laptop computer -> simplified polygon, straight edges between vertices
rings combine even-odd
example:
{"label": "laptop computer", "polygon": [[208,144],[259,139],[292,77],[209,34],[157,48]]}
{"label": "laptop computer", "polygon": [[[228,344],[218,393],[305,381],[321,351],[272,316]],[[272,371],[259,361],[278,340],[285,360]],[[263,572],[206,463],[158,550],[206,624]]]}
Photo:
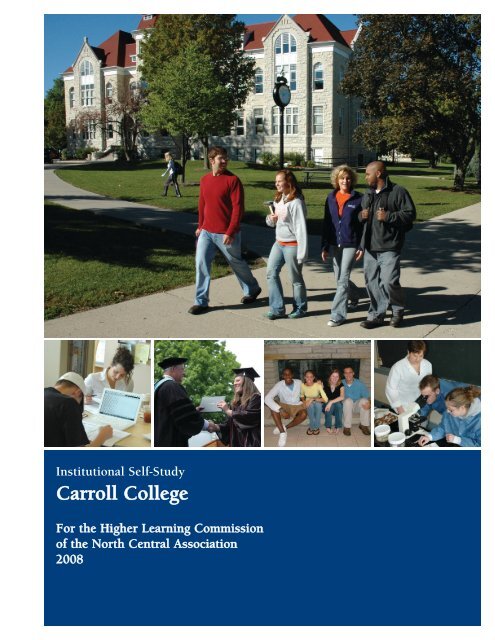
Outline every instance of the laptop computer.
{"label": "laptop computer", "polygon": [[108,424],[118,430],[126,430],[136,423],[141,403],[141,395],[134,393],[105,388],[97,411],[89,414],[83,420],[84,427],[97,427]]}

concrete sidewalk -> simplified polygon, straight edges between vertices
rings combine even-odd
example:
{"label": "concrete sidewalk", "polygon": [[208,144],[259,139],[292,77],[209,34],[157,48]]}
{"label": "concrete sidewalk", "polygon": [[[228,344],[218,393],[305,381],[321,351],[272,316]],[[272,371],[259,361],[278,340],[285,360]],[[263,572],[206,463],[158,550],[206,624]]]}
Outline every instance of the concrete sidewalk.
{"label": "concrete sidewalk", "polygon": [[[255,304],[247,306],[240,304],[242,292],[234,275],[212,281],[210,292],[211,312],[196,317],[186,312],[194,300],[194,285],[156,294],[45,322],[45,337],[70,338],[104,338],[108,337],[163,338],[173,337],[192,338],[262,337],[271,338],[473,338],[480,337],[481,303],[480,258],[480,230],[481,208],[479,203],[418,224],[408,233],[403,253],[401,281],[406,293],[407,309],[404,325],[396,329],[386,326],[372,330],[365,330],[358,325],[366,316],[368,304],[361,265],[353,271],[352,280],[362,289],[362,297],[357,311],[350,313],[346,324],[335,328],[327,327],[335,286],[333,274],[319,259],[320,237],[310,236],[309,255],[313,258],[305,267],[304,273],[308,292],[309,315],[303,319],[270,321],[262,316],[268,310],[266,268],[257,269],[254,273],[264,291]],[[71,208],[88,211],[159,229],[164,232],[169,230],[193,235],[197,224],[197,215],[169,211],[154,207],[106,198],[74,187],[59,179],[50,165],[45,167],[45,199]],[[274,230],[250,225],[242,225],[243,244],[263,256],[266,260],[274,240]],[[291,289],[282,269],[285,295],[291,297]]]}

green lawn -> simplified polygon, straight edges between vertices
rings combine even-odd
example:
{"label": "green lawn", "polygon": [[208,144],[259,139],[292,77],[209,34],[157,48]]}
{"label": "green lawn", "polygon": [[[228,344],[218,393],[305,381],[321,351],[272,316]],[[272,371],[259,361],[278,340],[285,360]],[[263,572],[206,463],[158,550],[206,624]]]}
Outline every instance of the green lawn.
{"label": "green lawn", "polygon": [[[50,203],[45,203],[45,319],[50,319],[154,293],[192,284],[195,280],[195,242],[194,238],[168,231],[164,232],[139,228],[124,222],[89,213],[76,211]],[[216,278],[232,273],[224,259],[217,256],[212,267],[212,277]],[[251,266],[258,266],[262,263],[250,261]]]}
{"label": "green lawn", "polygon": [[[181,187],[183,198],[178,200],[173,194],[173,189],[169,189],[169,195],[166,199],[161,195],[163,180],[160,176],[165,166],[162,161],[147,161],[135,165],[127,166],[115,163],[106,163],[67,167],[56,172],[58,176],[76,186],[93,192],[115,198],[182,211],[195,212],[197,208],[200,178],[205,172],[202,161],[189,161],[186,166],[187,183]],[[414,162],[389,167],[391,178],[409,190],[418,210],[418,220],[425,220],[480,201],[480,190],[473,182],[467,181],[465,191],[459,192],[453,191],[452,165],[441,165],[435,169],[428,168],[426,162]],[[264,225],[266,210],[263,201],[273,198],[276,169],[268,169],[260,166],[256,168],[248,167],[244,162],[231,162],[228,167],[240,177],[244,184],[246,196],[246,222]],[[308,225],[310,233],[319,234],[325,199],[331,186],[324,180],[304,189],[304,193],[308,207]],[[366,188],[363,172],[359,176],[358,190],[362,191]]]}

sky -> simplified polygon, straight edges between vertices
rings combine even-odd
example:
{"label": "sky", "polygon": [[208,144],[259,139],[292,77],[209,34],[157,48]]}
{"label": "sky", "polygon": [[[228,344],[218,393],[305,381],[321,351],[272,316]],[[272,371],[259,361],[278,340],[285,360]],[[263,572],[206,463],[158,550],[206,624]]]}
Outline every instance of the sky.
{"label": "sky", "polygon": [[[142,15],[136,14],[45,14],[44,21],[44,94],[53,86],[53,81],[73,63],[83,43],[83,38],[87,35],[90,45],[97,46],[118,30],[131,32],[137,28]],[[327,14],[328,18],[342,30],[356,28],[356,19],[354,15],[340,14]],[[239,14],[239,18],[247,24],[276,20],[281,14]]]}

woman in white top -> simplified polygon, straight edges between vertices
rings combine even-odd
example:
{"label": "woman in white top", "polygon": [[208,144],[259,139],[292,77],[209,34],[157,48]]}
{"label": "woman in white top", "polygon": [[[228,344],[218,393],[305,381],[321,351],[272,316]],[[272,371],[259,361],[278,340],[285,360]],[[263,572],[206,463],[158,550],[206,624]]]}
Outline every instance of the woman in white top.
{"label": "woman in white top", "polygon": [[124,391],[133,391],[134,385],[132,378],[132,373],[134,366],[134,360],[130,351],[125,347],[119,347],[114,355],[110,365],[102,372],[89,374],[85,380],[87,391],[86,401],[90,403],[92,396],[102,397],[104,388],[109,388]]}
{"label": "woman in white top", "polygon": [[293,173],[289,169],[277,172],[275,181],[276,193],[274,201],[271,205],[271,212],[266,219],[267,226],[276,227],[276,240],[270,253],[267,268],[267,276],[270,310],[265,316],[272,320],[286,317],[282,285],[280,278],[280,272],[284,264],[287,266],[289,278],[293,289],[293,311],[287,316],[292,319],[302,318],[307,312],[307,293],[302,273],[303,263],[307,260],[308,248],[306,220],[306,207],[303,196]]}
{"label": "woman in white top", "polygon": [[407,351],[407,356],[393,365],[390,370],[387,380],[385,392],[388,400],[391,406],[398,414],[403,413],[405,409],[405,405],[412,403],[421,395],[419,384],[423,377],[432,373],[432,364],[427,360],[423,358],[426,350],[426,342],[419,340],[413,340],[408,342]]}

